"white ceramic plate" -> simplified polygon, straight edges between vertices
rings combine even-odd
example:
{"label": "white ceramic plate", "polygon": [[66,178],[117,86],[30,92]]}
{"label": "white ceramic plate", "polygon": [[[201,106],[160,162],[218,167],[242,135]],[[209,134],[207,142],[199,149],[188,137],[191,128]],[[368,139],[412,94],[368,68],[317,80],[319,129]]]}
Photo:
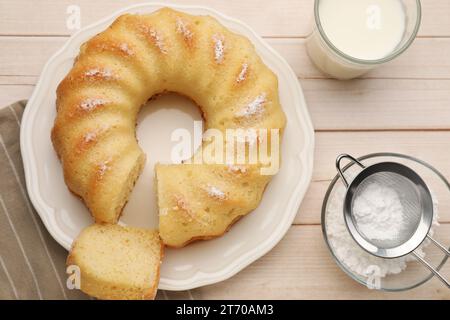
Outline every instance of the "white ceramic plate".
{"label": "white ceramic plate", "polygon": [[[243,23],[207,8],[194,6],[170,6],[176,9],[192,14],[213,16],[228,28],[249,38],[265,62],[278,75],[281,103],[288,119],[282,146],[283,163],[279,172],[269,185],[258,208],[240,221],[225,235],[217,239],[195,243],[183,249],[167,250],[161,272],[160,289],[173,290],[185,290],[221,281],[230,277],[266,253],[277,244],[290,227],[311,179],[313,162],[314,133],[301,88],[296,76],[284,59],[270,47],[253,31]],[[70,69],[82,43],[103,30],[118,16],[126,12],[135,13],[149,13],[160,8],[164,4],[142,4],[126,8],[76,33],[46,64],[23,116],[21,134],[21,147],[29,195],[37,211],[51,235],[65,248],[69,249],[74,239],[82,228],[93,222],[83,203],[70,193],[64,183],[61,166],[51,145],[50,132],[55,116],[55,91],[58,84]],[[122,222],[131,225],[149,227],[157,227],[157,214],[153,186],[153,166],[156,161],[164,162],[170,160],[170,149],[174,143],[170,141],[170,132],[176,128],[183,127],[193,131],[193,119],[201,119],[196,107],[183,107],[192,103],[180,97],[166,96],[152,102],[152,106],[144,109],[139,115],[138,138],[148,158],[144,172],[139,179],[124,211]]]}

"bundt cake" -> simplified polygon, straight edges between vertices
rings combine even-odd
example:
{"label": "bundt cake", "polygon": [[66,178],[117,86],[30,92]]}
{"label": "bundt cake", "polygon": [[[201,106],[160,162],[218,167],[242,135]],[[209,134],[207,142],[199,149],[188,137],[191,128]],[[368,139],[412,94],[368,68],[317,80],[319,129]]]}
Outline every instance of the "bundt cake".
{"label": "bundt cake", "polygon": [[[277,77],[262,61],[248,39],[230,31],[209,16],[193,16],[167,8],[163,8],[151,14],[126,14],[118,17],[110,27],[83,44],[73,67],[57,88],[57,115],[52,132],[53,145],[62,163],[65,181],[71,191],[83,199],[96,222],[116,223],[136,180],[144,166],[146,157],[137,142],[135,134],[136,118],[141,106],[157,93],[174,92],[190,97],[201,109],[207,129],[214,128],[223,132],[229,128],[278,129],[281,135],[286,119],[279,102]],[[203,164],[158,165],[156,169],[161,237],[166,244],[179,247],[194,239],[207,238],[223,234],[232,222],[254,209],[258,204],[271,175],[260,174],[262,164],[259,160],[242,166]],[[255,139],[258,146],[261,137]]]}
{"label": "bundt cake", "polygon": [[159,280],[160,266],[163,254],[163,246],[157,231],[116,225],[109,225],[93,224],[83,230],[73,244],[67,260],[67,266],[77,266],[79,271],[79,278],[80,289],[88,295],[101,299],[116,300],[131,299],[135,300],[146,299],[154,299],[156,294]]}

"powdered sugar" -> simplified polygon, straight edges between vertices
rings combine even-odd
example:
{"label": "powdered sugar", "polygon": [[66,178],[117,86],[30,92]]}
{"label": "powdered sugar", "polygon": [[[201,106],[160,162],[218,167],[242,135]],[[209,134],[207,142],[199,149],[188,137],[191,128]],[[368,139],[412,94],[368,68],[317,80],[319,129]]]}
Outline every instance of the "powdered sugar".
{"label": "powdered sugar", "polygon": [[188,217],[189,221],[193,221],[193,220],[205,226],[207,226],[208,224],[209,223],[200,218],[193,212],[190,209],[187,203],[182,196],[175,196],[176,204],[172,209],[176,211],[181,210]]}
{"label": "powdered sugar", "polygon": [[246,173],[247,171],[246,167],[245,166],[233,165],[228,165],[228,171],[232,173]]}
{"label": "powdered sugar", "polygon": [[120,50],[124,53],[128,55],[134,55],[134,51],[131,49],[127,43],[121,43],[119,46]]}
{"label": "powdered sugar", "polygon": [[220,64],[223,61],[224,57],[225,50],[224,39],[223,35],[218,34],[214,34],[212,38],[214,43],[214,54],[216,63]]}
{"label": "powdered sugar", "polygon": [[86,99],[80,103],[80,108],[84,110],[85,111],[91,111],[97,107],[105,104],[107,102],[103,99],[97,98],[90,98]]}
{"label": "powdered sugar", "polygon": [[155,45],[161,52],[162,53],[166,54],[167,53],[162,36],[155,30],[154,29],[150,29],[148,33],[152,40],[153,40]]}
{"label": "powdered sugar", "polygon": [[111,158],[100,163],[98,168],[98,175],[100,178],[103,177],[106,172],[110,169],[110,166]]}
{"label": "powdered sugar", "polygon": [[96,140],[97,136],[97,131],[93,131],[86,133],[84,136],[83,142],[84,141],[86,143],[92,142],[92,141]]}
{"label": "powdered sugar", "polygon": [[111,70],[109,69],[94,68],[86,71],[84,74],[89,77],[97,77],[108,78],[112,78],[113,76],[113,74]]}
{"label": "powdered sugar", "polygon": [[185,39],[187,40],[191,40],[193,36],[193,34],[191,30],[190,30],[185,22],[185,21],[180,18],[179,17],[176,21],[176,24],[177,32],[182,34]]}
{"label": "powdered sugar", "polygon": [[186,203],[182,197],[177,196],[175,197],[176,201],[176,206],[173,207],[174,210],[182,210],[189,211]]}
{"label": "powdered sugar", "polygon": [[164,39],[163,35],[152,27],[143,24],[139,26],[139,31],[144,34],[146,38],[147,38],[158,48],[161,53],[166,54],[167,52],[166,45],[165,47]]}
{"label": "powdered sugar", "polygon": [[[337,259],[352,271],[360,276],[366,277],[373,274],[375,265],[376,269],[376,275],[380,277],[386,277],[387,275],[396,274],[406,269],[408,262],[415,259],[409,255],[393,259],[383,259],[370,254],[363,250],[354,240],[347,229],[343,213],[343,205],[346,189],[342,184],[336,185],[328,200],[326,211],[326,227],[329,243]],[[438,201],[433,197],[434,212],[433,223],[434,226],[438,225]],[[428,242],[426,240],[415,252],[421,256],[425,256],[424,249]],[[390,196],[393,204],[396,202],[395,196],[391,195]],[[433,227],[429,233],[433,235]]]}
{"label": "powdered sugar", "polygon": [[168,208],[162,208],[159,213],[160,216],[165,216],[167,215],[169,211]]}
{"label": "powdered sugar", "polygon": [[387,185],[376,182],[374,182],[362,187],[360,194],[354,201],[352,210],[359,229],[362,234],[370,240],[395,240],[404,228],[405,214],[401,200],[397,191]]}
{"label": "powdered sugar", "polygon": [[108,130],[110,126],[106,125],[100,125],[100,126],[85,133],[83,141],[86,143],[89,143],[96,140],[98,137],[98,135]]}
{"label": "powdered sugar", "polygon": [[263,106],[266,101],[266,95],[267,94],[263,93],[259,95],[253,100],[244,108],[236,113],[235,115],[238,117],[249,117],[260,114],[263,112]]}
{"label": "powdered sugar", "polygon": [[239,83],[245,80],[247,76],[248,68],[248,64],[246,63],[245,62],[242,66],[242,68],[237,78],[236,77],[236,82]]}
{"label": "powdered sugar", "polygon": [[223,191],[216,187],[211,185],[208,185],[207,188],[208,194],[212,197],[216,198],[220,200],[222,200],[226,199],[226,195]]}

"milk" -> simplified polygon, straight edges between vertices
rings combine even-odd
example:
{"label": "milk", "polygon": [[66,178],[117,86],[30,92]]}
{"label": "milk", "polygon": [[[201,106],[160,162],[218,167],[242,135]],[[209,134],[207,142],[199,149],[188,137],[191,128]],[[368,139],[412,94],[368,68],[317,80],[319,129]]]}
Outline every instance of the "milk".
{"label": "milk", "polygon": [[[405,34],[406,22],[406,17],[402,0],[319,0],[318,5],[319,20],[323,30],[323,34],[316,29],[308,39],[307,44],[308,54],[317,66],[326,73],[339,79],[349,79],[363,74],[377,65],[377,60],[390,56],[399,46]],[[324,40],[324,36],[331,42],[332,47]]]}

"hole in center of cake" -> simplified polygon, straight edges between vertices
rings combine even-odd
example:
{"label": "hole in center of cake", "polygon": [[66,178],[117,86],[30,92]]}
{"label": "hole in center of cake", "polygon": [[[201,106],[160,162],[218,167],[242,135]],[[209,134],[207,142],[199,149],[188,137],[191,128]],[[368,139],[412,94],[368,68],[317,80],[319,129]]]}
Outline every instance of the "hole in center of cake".
{"label": "hole in center of cake", "polygon": [[147,156],[145,168],[138,179],[129,199],[128,204],[125,206],[121,221],[128,225],[154,228],[158,228],[158,213],[155,184],[154,179],[154,167],[156,163],[175,163],[172,160],[172,150],[180,141],[172,141],[172,135],[177,137],[177,133],[190,132],[192,152],[185,155],[188,160],[201,144],[201,139],[194,140],[194,126],[195,122],[200,123],[202,119],[201,111],[193,101],[186,97],[173,93],[168,93],[157,97],[147,102],[142,108],[138,115],[136,133],[139,144]]}

